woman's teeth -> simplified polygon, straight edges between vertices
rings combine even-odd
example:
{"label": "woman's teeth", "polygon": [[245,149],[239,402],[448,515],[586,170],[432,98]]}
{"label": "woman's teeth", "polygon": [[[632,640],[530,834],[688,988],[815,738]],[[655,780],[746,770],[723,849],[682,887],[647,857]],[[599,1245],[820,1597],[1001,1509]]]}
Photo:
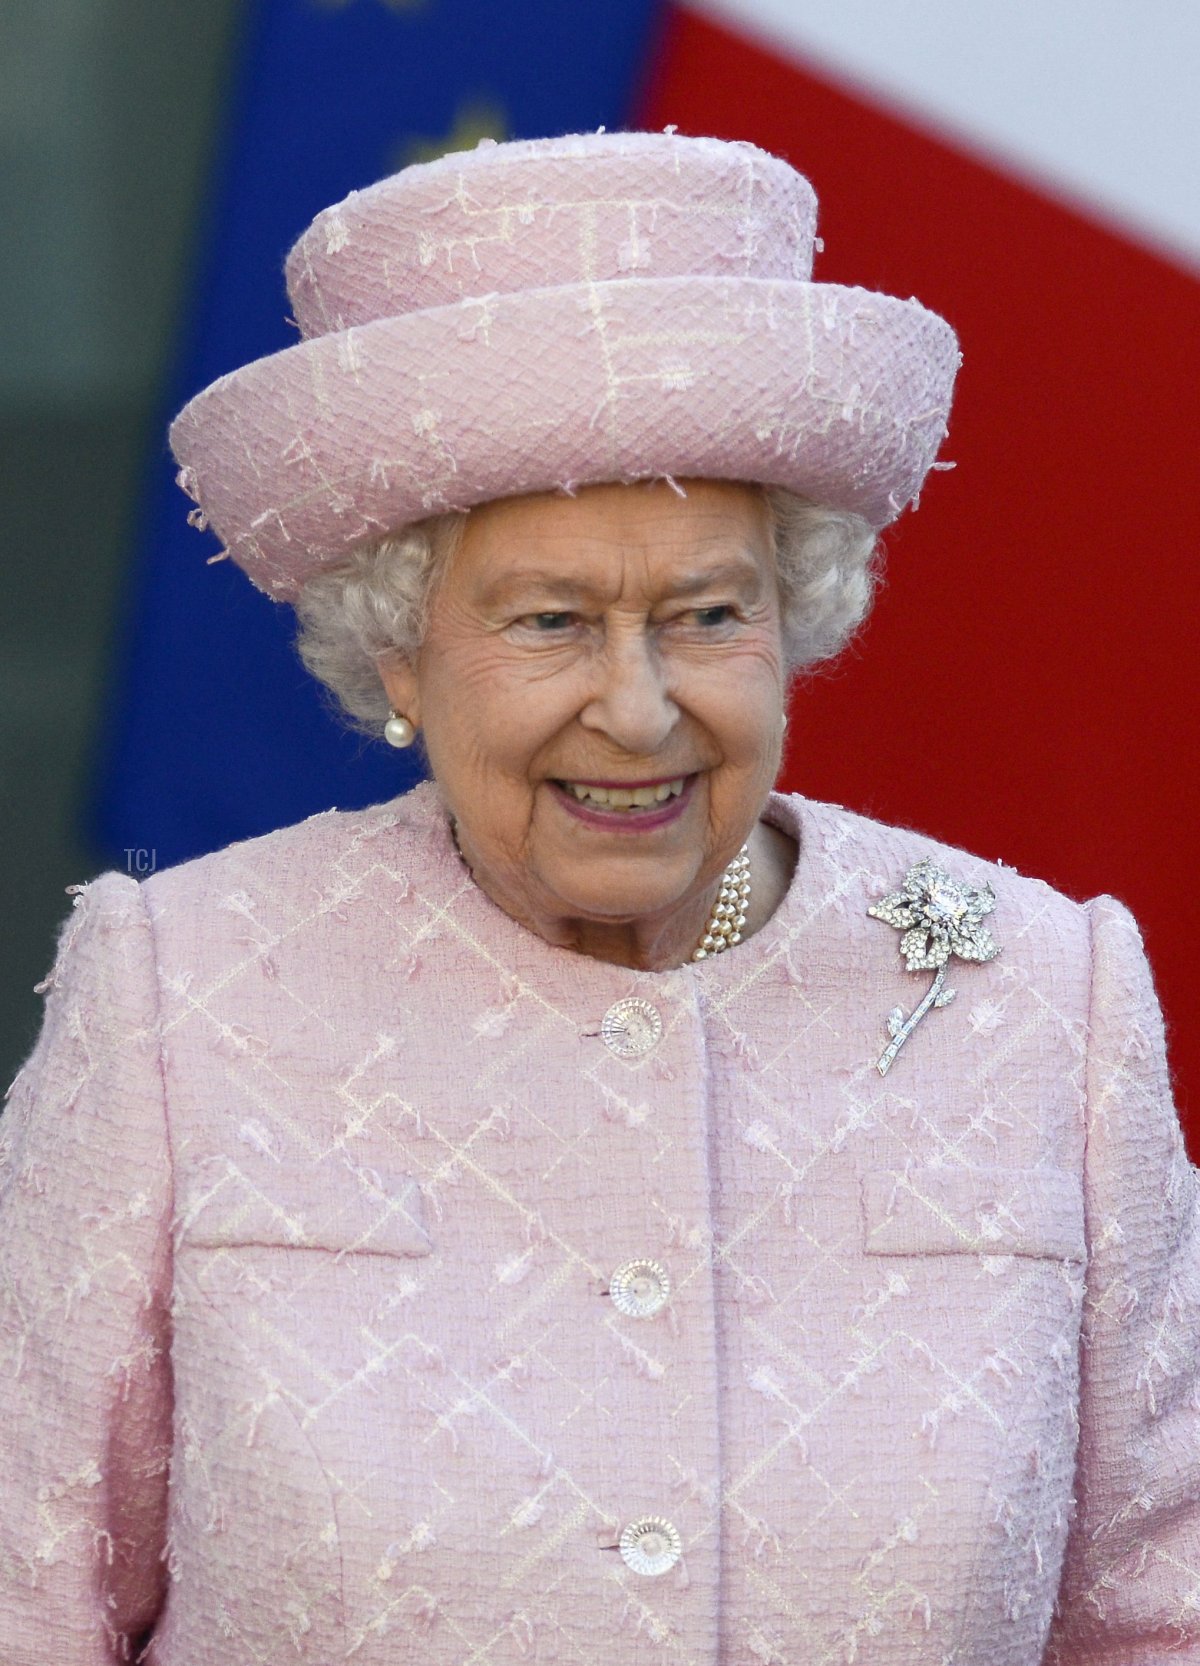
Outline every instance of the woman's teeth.
{"label": "woman's teeth", "polygon": [[687,781],[685,777],[651,786],[631,788],[605,787],[573,782],[561,782],[562,786],[581,802],[591,802],[611,809],[632,810],[655,806],[681,794]]}

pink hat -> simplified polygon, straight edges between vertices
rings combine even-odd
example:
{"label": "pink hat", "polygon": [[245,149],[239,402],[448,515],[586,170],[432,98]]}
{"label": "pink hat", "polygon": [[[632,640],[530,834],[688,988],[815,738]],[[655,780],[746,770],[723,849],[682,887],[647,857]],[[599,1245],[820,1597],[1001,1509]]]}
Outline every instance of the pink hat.
{"label": "pink hat", "polygon": [[816,201],[809,183],[786,163],[749,144],[666,133],[580,135],[494,144],[405,169],[321,212],[290,252],[285,271],[302,342],[220,378],[185,406],[169,432],[182,486],[255,584],[277,600],[293,599],[305,580],[359,543],[436,512],[529,492],[663,476],[736,479],[781,486],[886,526],[915,497],[943,439],[959,355],[953,330],[919,303],[811,280]]}

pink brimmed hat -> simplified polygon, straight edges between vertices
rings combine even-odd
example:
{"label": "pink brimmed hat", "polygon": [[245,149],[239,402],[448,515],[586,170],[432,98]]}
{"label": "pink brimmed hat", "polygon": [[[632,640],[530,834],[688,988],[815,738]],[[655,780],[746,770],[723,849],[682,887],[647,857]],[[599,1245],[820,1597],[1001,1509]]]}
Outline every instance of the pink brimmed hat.
{"label": "pink brimmed hat", "polygon": [[185,406],[169,432],[182,486],[257,587],[282,601],[357,544],[434,513],[516,494],[654,477],[734,479],[781,486],[886,526],[915,497],[943,439],[959,355],[953,330],[917,302],[811,280],[816,203],[810,184],[789,165],[750,144],[664,133],[580,135],[496,144],[408,168],[320,213],[290,252],[285,271],[302,342],[220,378]]}

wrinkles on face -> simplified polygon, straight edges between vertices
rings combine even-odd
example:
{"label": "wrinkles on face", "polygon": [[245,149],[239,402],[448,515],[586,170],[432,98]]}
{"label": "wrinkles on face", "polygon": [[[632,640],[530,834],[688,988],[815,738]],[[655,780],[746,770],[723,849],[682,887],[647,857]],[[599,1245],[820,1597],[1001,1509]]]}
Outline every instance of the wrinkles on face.
{"label": "wrinkles on face", "polygon": [[[665,486],[594,486],[569,499],[549,494],[495,502],[471,513],[461,544],[438,588],[425,642],[399,693],[423,728],[427,751],[477,880],[500,906],[551,940],[630,964],[679,963],[700,933],[720,874],[753,827],[778,768],[784,691],[778,590],[765,507],[757,488],[693,481],[682,499]],[[636,784],[679,777],[690,784],[670,825],[605,827],[572,809],[562,782]]]}

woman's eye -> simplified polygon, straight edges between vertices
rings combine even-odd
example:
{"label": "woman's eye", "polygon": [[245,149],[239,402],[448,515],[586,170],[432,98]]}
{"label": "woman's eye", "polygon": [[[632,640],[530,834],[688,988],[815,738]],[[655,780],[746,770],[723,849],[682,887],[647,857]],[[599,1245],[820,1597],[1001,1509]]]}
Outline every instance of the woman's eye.
{"label": "woman's eye", "polygon": [[527,616],[526,622],[536,631],[543,633],[551,633],[568,628],[573,623],[574,615],[566,610],[558,612],[542,612]]}
{"label": "woman's eye", "polygon": [[733,608],[727,605],[717,605],[696,610],[694,617],[701,626],[709,628],[725,624],[731,621],[733,617]]}

